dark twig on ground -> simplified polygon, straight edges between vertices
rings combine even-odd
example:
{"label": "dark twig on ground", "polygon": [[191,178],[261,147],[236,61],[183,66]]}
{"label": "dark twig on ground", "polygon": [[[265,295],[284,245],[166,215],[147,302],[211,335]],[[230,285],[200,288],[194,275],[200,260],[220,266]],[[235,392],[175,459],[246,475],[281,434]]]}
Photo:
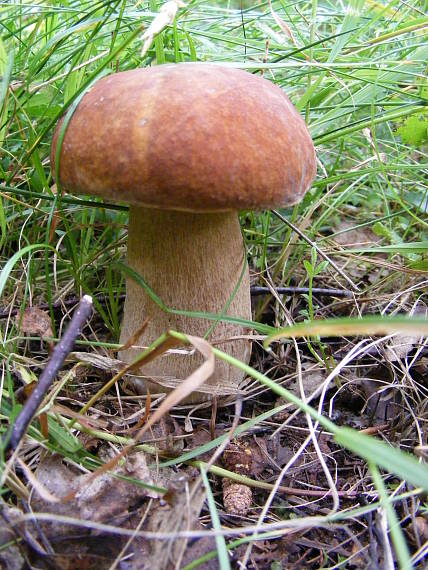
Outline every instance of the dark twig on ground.
{"label": "dark twig on ground", "polygon": [[[311,292],[315,295],[341,297],[349,298],[353,296],[352,292],[344,289],[324,288],[313,287]],[[309,294],[310,290],[308,287],[280,286],[273,289],[279,294]],[[80,300],[74,296],[64,300],[55,302],[53,306],[54,311],[75,306]],[[273,293],[269,287],[254,286],[250,288],[251,296],[271,295]],[[5,319],[14,316],[20,311],[20,307],[9,309],[0,309],[0,319]],[[100,294],[94,297],[96,301],[103,305],[107,303],[109,296]],[[46,311],[51,307],[46,303],[37,304],[37,308]],[[124,302],[125,298],[125,294],[119,295],[119,301]]]}
{"label": "dark twig on ground", "polygon": [[46,367],[40,376],[36,386],[31,393],[17,417],[9,433],[10,437],[6,444],[8,448],[16,449],[33,417],[63,364],[65,359],[72,349],[75,341],[81,333],[81,329],[92,313],[93,301],[89,295],[85,295],[80,302],[63,336],[54,349],[51,357]]}
{"label": "dark twig on ground", "polygon": [[[340,297],[352,297],[353,293],[347,290],[330,288],[322,288],[312,287],[312,294],[317,295],[331,296]],[[284,287],[280,286],[273,289],[279,294],[310,294],[310,288],[306,287]],[[251,288],[251,295],[254,296],[267,295],[271,295],[272,293],[271,289],[267,287],[261,287],[255,286]]]}

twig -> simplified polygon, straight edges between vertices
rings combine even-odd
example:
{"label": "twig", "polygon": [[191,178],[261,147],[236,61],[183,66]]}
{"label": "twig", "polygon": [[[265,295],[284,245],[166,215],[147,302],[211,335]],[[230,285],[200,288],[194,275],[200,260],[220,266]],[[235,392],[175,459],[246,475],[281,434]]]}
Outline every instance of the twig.
{"label": "twig", "polygon": [[81,332],[81,329],[91,314],[93,305],[92,299],[89,295],[85,295],[80,302],[63,336],[54,349],[51,357],[46,367],[40,376],[36,386],[31,393],[17,417],[9,433],[6,437],[6,447],[15,449],[24,435],[28,426],[42,401],[53,382],[65,359],[72,349],[75,341]]}
{"label": "twig", "polygon": [[[343,289],[323,288],[317,288],[313,287],[311,293],[325,296],[346,297],[352,297],[352,292]],[[279,294],[308,294],[310,290],[308,287],[278,286],[273,289]],[[77,297],[71,297],[62,301],[55,302],[52,306],[54,310],[59,310],[64,307],[71,307],[77,304],[79,300]],[[267,294],[271,294],[271,289],[267,287],[257,286],[252,286],[250,289],[251,296],[259,296]],[[16,315],[20,311],[19,307],[11,309],[0,309],[0,319],[5,319]],[[103,305],[107,303],[108,297],[102,293],[93,297],[96,301]],[[36,306],[41,310],[49,310],[50,306],[46,303],[42,303]],[[121,293],[118,298],[119,302],[124,302],[126,295]]]}
{"label": "twig", "polygon": [[[349,291],[344,289],[324,288],[318,288],[314,287],[311,289],[313,294],[328,296],[345,297],[352,297],[353,293]],[[306,287],[280,286],[272,288],[279,294],[309,294],[311,288]],[[251,289],[251,296],[258,296],[263,295],[272,294],[272,290],[268,287],[257,286],[253,286]]]}

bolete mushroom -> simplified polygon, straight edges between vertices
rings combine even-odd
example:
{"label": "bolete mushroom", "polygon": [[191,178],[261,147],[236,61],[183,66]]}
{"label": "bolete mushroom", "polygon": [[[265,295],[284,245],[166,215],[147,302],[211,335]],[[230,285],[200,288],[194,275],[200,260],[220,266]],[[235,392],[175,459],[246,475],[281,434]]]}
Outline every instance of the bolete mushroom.
{"label": "bolete mushroom", "polygon": [[[76,108],[66,129],[60,153],[59,177],[62,188],[69,192],[95,195],[130,203],[128,241],[128,264],[170,308],[251,319],[249,278],[237,211],[289,206],[301,199],[315,176],[316,165],[314,147],[304,122],[281,88],[260,77],[228,66],[188,63],[166,65],[113,74],[98,81],[84,96]],[[120,340],[124,343],[139,329],[146,318],[151,320],[139,344],[147,346],[168,328],[203,337],[213,324],[212,320],[165,313],[133,279],[127,277],[127,292]],[[178,350],[161,356],[141,369],[151,392],[171,388],[191,373],[201,362],[201,356]],[[242,337],[247,331],[238,324],[219,320],[208,337],[218,347],[248,364],[251,349],[249,340]],[[235,394],[243,379],[243,372],[218,360],[214,373],[201,393],[193,394],[191,401],[207,400],[212,395]],[[121,359],[130,363],[141,349],[130,348],[121,352]],[[61,122],[53,138],[51,160],[53,168]]]}

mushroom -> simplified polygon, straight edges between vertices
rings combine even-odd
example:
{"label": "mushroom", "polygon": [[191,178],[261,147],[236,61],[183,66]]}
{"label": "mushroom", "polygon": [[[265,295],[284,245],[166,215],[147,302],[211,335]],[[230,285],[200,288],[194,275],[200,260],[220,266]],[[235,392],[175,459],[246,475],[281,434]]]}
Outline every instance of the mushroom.
{"label": "mushroom", "polygon": [[[62,188],[69,192],[95,195],[130,203],[128,239],[128,264],[171,309],[220,315],[219,321],[174,314],[162,310],[139,284],[127,276],[125,305],[120,340],[123,344],[138,331],[147,317],[150,323],[137,344],[146,347],[168,329],[203,337],[209,331],[209,341],[239,360],[248,364],[251,348],[244,326],[220,319],[225,315],[251,320],[249,277],[237,211],[295,205],[313,182],[316,168],[314,147],[306,125],[281,88],[258,76],[226,66],[200,63],[165,65],[113,74],[98,81],[84,96],[76,108],[66,129],[60,153],[59,177]],[[152,392],[170,389],[196,369],[202,356],[176,349],[142,367],[146,387]],[[215,371],[200,393],[191,395],[192,402],[208,400],[212,395],[236,394],[243,379],[243,371],[217,360]],[[130,363],[142,349],[134,346],[120,352],[122,360]],[[54,135],[51,154],[53,168],[61,121]]]}

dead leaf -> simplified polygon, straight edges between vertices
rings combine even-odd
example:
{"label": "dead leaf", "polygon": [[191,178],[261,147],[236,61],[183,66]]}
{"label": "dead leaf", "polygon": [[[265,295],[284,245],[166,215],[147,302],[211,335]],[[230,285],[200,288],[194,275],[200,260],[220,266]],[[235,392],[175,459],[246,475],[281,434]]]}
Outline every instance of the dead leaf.
{"label": "dead leaf", "polygon": [[[195,430],[190,439],[188,439],[188,446],[186,451],[196,449],[210,442],[212,439],[210,431],[203,426],[199,425]],[[198,455],[198,459],[202,461],[209,461],[212,455],[212,451],[208,451],[208,452]],[[216,427],[215,433],[215,437],[219,437],[225,434],[226,430],[224,428]]]}
{"label": "dead leaf", "polygon": [[[314,393],[320,386],[326,378],[326,373],[321,370],[320,366],[311,364],[307,365],[303,364],[302,367],[302,382],[304,390],[306,397],[308,397]],[[299,397],[301,396],[300,389],[297,378],[293,383],[287,386],[287,389]]]}
{"label": "dead leaf", "polygon": [[[412,334],[406,335],[403,334],[392,337],[388,342],[384,350],[384,353],[386,360],[392,363],[406,358],[413,349],[423,341],[422,335]],[[410,312],[411,316],[427,318],[428,311],[425,307],[418,305]]]}
{"label": "dead leaf", "polygon": [[7,521],[13,522],[14,521],[22,516],[22,512],[18,509],[10,506],[1,499],[0,500],[0,508],[3,516],[0,519],[0,568],[10,570],[22,570],[27,566],[22,553],[23,551],[23,546],[13,542],[17,537],[17,536],[12,527],[8,526]]}
{"label": "dead leaf", "polygon": [[250,444],[252,455],[252,461],[251,472],[253,477],[259,475],[268,468],[278,470],[290,460],[293,454],[292,450],[287,446],[282,446],[280,439],[280,434],[277,434],[272,437],[259,438],[255,436]]}
{"label": "dead leaf", "polygon": [[30,484],[37,493],[42,500],[47,503],[59,503],[61,499],[51,493],[47,487],[38,479],[24,462],[17,456],[16,462],[17,461],[25,475],[25,476]]}
{"label": "dead leaf", "polygon": [[339,224],[335,227],[336,232],[342,232],[334,236],[335,242],[346,247],[358,247],[369,246],[381,242],[381,238],[374,233],[370,227],[355,227],[355,223],[349,220],[341,220]]}
{"label": "dead leaf", "polygon": [[414,522],[414,528],[415,530],[418,534],[421,542],[425,542],[428,541],[428,522],[427,517],[421,516],[416,516]]}
{"label": "dead leaf", "polygon": [[[90,568],[109,568],[122,549],[127,538],[115,536],[85,527],[85,521],[113,524],[126,529],[130,519],[130,514],[145,508],[143,502],[152,492],[122,477],[127,477],[150,484],[152,479],[143,453],[138,453],[115,470],[115,473],[105,473],[94,481],[90,481],[90,475],[81,473],[75,466],[64,463],[61,457],[53,455],[42,460],[32,477],[32,481],[37,480],[31,502],[31,511],[51,513],[52,517],[50,522],[40,522],[40,528],[54,549],[52,561],[56,567],[67,570]],[[82,525],[74,527],[58,521],[56,515],[74,518],[82,520]],[[34,528],[33,522],[26,524],[26,531]],[[38,567],[44,567],[49,555],[43,555],[43,565]],[[46,493],[55,498],[55,503],[47,499]],[[109,450],[104,450],[104,454],[108,455]],[[67,500],[71,493],[74,498]],[[43,497],[39,494],[43,487]]]}
{"label": "dead leaf", "polygon": [[154,443],[159,451],[165,451],[171,454],[178,454],[183,450],[184,444],[184,440],[179,436],[183,436],[183,432],[180,426],[174,418],[168,413],[161,418],[159,422],[152,426],[150,433],[146,433],[140,440],[141,442],[150,443]]}
{"label": "dead leaf", "polygon": [[[367,399],[366,409],[372,423],[377,421],[382,422],[388,422],[398,417],[401,411],[400,400],[400,395],[393,385],[389,386],[389,382],[384,380],[378,381],[364,377],[362,385]],[[372,376],[376,375],[372,371]]]}
{"label": "dead leaf", "polygon": [[[32,507],[34,511],[45,511],[61,515],[99,522],[105,522],[114,518],[118,520],[127,518],[129,510],[145,497],[159,497],[155,491],[118,477],[125,476],[149,485],[154,485],[152,475],[147,465],[144,452],[138,452],[128,459],[111,473],[103,473],[93,481],[90,474],[82,474],[75,468],[64,463],[61,457],[55,455],[47,458],[40,463],[35,473],[30,475],[25,471],[30,482],[35,491]],[[70,527],[66,525],[51,523],[55,536],[62,534],[71,534]],[[83,529],[78,529],[78,533],[84,533]],[[71,494],[73,498],[69,500]]]}
{"label": "dead leaf", "polygon": [[421,338],[420,336],[410,335],[399,335],[389,340],[384,350],[384,354],[385,358],[388,362],[396,362],[405,359],[414,348],[420,342]]}
{"label": "dead leaf", "polygon": [[48,313],[36,307],[27,307],[21,317],[18,313],[16,317],[16,323],[22,333],[39,336],[43,338],[49,337],[53,337],[53,333],[51,324],[51,320]]}
{"label": "dead leaf", "polygon": [[[188,486],[186,482],[174,495],[176,501],[172,504],[157,505],[151,512],[145,530],[168,532],[173,532],[179,530],[194,530],[200,528],[199,515],[205,500],[205,491],[203,487],[197,486]],[[190,541],[186,539],[178,539],[166,542],[162,540],[150,540],[150,546],[151,553],[142,568],[149,570],[153,568],[181,568],[195,559],[198,552],[199,556],[216,549],[214,537],[207,537],[207,540],[196,541],[199,547],[195,548],[195,541]],[[218,560],[214,559],[215,565],[200,566],[206,569],[218,567]]]}

